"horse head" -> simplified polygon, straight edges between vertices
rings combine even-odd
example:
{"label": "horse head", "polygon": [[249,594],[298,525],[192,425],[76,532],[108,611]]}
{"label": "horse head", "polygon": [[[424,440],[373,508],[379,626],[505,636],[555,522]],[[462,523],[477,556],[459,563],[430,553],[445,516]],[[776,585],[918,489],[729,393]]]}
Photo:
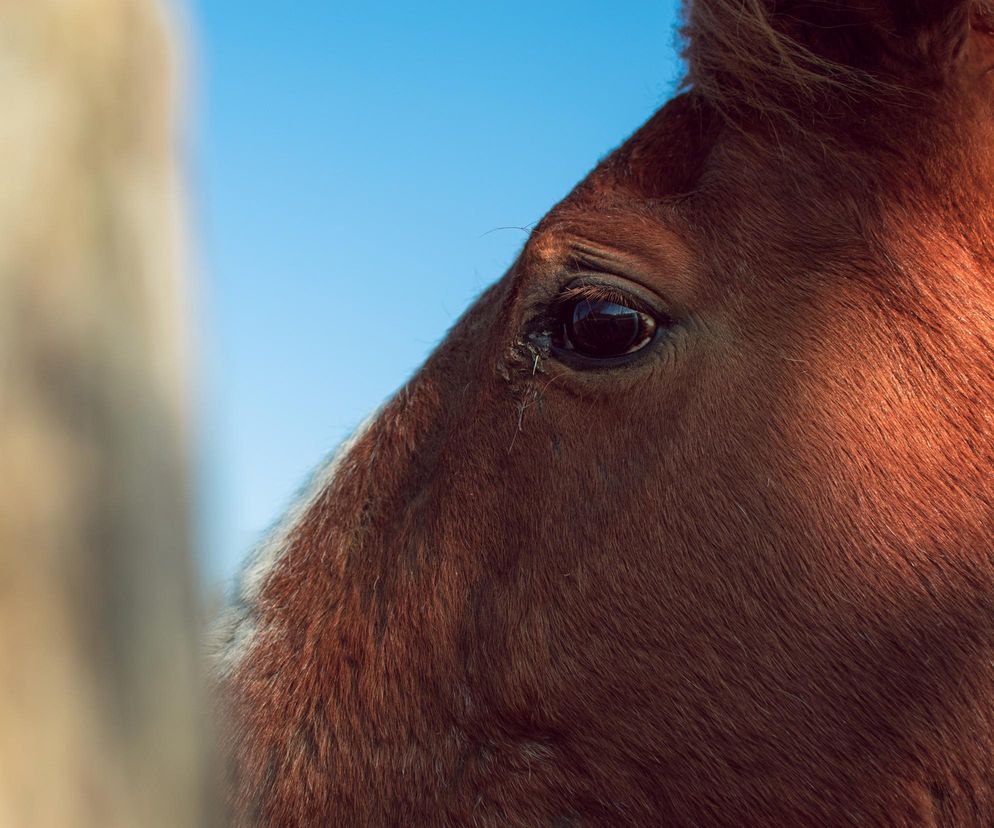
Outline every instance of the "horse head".
{"label": "horse head", "polygon": [[218,672],[228,711],[232,801],[238,819],[269,824],[690,825],[985,824],[994,819],[994,491],[992,487],[994,392],[994,52],[986,7],[961,0],[694,0],[686,5],[687,85],[541,220],[508,273],[478,299],[416,375],[337,454],[275,537],[246,568],[239,596],[226,615]]}

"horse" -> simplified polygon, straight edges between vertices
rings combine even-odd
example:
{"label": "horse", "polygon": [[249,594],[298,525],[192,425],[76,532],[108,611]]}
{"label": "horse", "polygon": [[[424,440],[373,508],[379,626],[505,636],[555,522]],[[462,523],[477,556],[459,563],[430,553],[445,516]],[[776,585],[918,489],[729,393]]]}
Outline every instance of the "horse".
{"label": "horse", "polygon": [[684,10],[686,81],[677,94],[543,218],[506,274],[478,298],[412,379],[342,446],[274,536],[247,565],[219,629],[215,663],[232,818],[240,825],[713,826],[994,825],[994,219],[994,15],[987,3],[949,0],[687,0]]}

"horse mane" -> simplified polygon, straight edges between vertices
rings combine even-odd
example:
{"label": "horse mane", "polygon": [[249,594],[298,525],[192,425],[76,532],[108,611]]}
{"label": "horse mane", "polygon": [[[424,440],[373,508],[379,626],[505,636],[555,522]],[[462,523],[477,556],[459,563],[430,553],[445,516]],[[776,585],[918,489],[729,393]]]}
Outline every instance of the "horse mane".
{"label": "horse mane", "polygon": [[975,28],[994,30],[994,0],[976,0],[972,3],[949,0],[819,0],[686,0],[684,8],[684,57],[689,68],[683,85],[705,98],[729,123],[740,127],[749,122],[786,125],[807,133],[814,122],[822,133],[824,124],[855,111],[891,104],[918,109],[929,96],[921,94],[939,79],[961,50],[971,17]]}

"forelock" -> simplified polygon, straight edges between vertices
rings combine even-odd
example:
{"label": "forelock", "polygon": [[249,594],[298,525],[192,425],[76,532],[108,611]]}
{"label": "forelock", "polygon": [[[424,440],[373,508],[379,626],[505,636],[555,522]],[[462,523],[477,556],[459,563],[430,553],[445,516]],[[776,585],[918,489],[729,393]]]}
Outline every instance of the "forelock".
{"label": "forelock", "polygon": [[704,98],[733,126],[764,125],[810,132],[839,122],[852,123],[865,113],[917,110],[924,106],[961,50],[971,13],[976,27],[983,27],[994,21],[994,0],[850,0],[684,0],[684,32],[687,69],[686,85]]}

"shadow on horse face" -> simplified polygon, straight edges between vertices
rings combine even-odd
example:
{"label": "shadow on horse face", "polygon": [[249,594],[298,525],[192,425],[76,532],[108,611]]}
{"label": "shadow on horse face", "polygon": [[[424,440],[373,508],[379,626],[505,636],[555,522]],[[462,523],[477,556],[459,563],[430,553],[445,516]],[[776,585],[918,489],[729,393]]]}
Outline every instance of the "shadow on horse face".
{"label": "shadow on horse face", "polygon": [[[989,137],[986,33],[969,27],[968,5],[946,2],[944,13],[855,4],[838,43],[799,4],[785,34],[780,16],[755,12],[796,63],[794,81],[768,66],[769,101],[716,27],[735,4],[713,1],[690,5],[691,90],[668,104],[540,223],[509,273],[480,298],[418,373],[354,440],[270,547],[229,618],[222,687],[231,705],[235,813],[276,825],[342,818],[349,824],[975,824],[991,818],[992,579],[991,403],[994,398],[989,167],[978,163]],[[874,40],[882,30],[909,38],[905,64]],[[733,76],[742,94],[725,97]]]}

